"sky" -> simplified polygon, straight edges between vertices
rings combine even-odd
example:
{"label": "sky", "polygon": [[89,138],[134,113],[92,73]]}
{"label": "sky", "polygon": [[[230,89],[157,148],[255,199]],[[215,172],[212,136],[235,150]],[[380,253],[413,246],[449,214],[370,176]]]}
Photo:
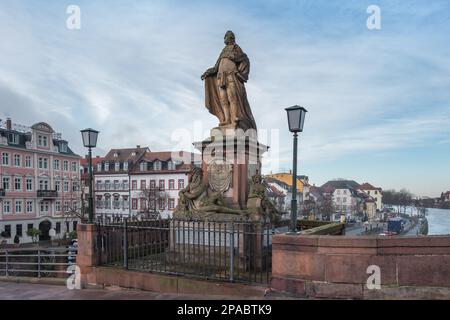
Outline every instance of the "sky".
{"label": "sky", "polygon": [[[263,173],[285,171],[292,167],[292,136],[288,129],[285,108],[296,104],[304,106],[308,111],[304,129],[299,138],[298,173],[308,175],[312,184],[321,185],[331,179],[346,178],[388,189],[406,188],[418,196],[439,196],[442,191],[450,190],[450,6],[449,0],[417,1],[335,0],[250,1],[121,1],[1,0],[0,8],[0,119],[11,117],[14,123],[29,125],[42,121],[47,122],[68,141],[76,153],[85,154],[79,130],[92,127],[100,131],[96,154],[103,155],[111,148],[147,146],[153,151],[183,150],[194,151],[191,143],[206,138],[211,128],[217,126],[217,119],[205,110],[202,73],[214,64],[222,48],[224,32],[233,29],[238,44],[248,56],[251,64],[250,77],[246,85],[248,99],[258,126],[260,140],[271,147],[263,161]],[[377,4],[381,13],[381,30],[367,29],[367,7]],[[68,5],[77,5],[80,9],[80,29],[67,29]]]}

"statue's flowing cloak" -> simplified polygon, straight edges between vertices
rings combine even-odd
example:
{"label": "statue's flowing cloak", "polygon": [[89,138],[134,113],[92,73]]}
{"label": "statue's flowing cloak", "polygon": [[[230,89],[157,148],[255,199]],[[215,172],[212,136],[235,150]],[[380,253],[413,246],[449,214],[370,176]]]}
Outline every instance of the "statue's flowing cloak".
{"label": "statue's flowing cloak", "polygon": [[244,130],[251,129],[257,130],[256,124],[248,101],[244,84],[248,79],[250,68],[250,62],[247,56],[237,44],[235,44],[232,51],[232,55],[224,49],[218,59],[215,66],[211,70],[210,76],[205,78],[205,105],[210,113],[218,117],[220,122],[224,122],[225,118],[220,102],[218,87],[218,83],[217,74],[220,61],[223,57],[227,57],[235,62],[237,66],[237,72],[231,74],[236,85],[238,104],[237,117],[240,119],[238,127]]}

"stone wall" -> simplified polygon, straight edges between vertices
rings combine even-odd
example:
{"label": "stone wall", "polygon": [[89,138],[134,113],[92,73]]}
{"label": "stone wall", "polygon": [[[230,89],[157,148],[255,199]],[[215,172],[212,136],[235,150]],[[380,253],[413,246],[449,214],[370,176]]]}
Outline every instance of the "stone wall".
{"label": "stone wall", "polygon": [[[373,237],[312,236],[300,236],[278,235],[273,237],[272,280],[271,285],[273,289],[305,297],[328,298],[375,299],[421,299],[425,298],[444,299],[450,299],[450,236],[442,236],[389,238]],[[367,268],[372,265],[380,266],[381,275],[381,289],[375,289],[369,290],[366,284],[368,278],[371,274],[367,272]]]}

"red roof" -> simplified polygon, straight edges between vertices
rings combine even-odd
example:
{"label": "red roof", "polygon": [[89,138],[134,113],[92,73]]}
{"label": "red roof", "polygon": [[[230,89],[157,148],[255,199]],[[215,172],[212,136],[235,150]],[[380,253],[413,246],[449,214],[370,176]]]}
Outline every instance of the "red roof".
{"label": "red roof", "polygon": [[[104,160],[104,157],[96,156],[98,157],[92,158],[92,162],[93,166],[96,166],[98,162],[100,162]],[[84,167],[88,166],[88,156],[85,156],[85,158],[82,158],[80,162],[80,165]]]}
{"label": "red roof", "polygon": [[366,182],[361,185],[360,185],[359,189],[362,190],[381,190],[381,188],[374,187],[374,186]]}

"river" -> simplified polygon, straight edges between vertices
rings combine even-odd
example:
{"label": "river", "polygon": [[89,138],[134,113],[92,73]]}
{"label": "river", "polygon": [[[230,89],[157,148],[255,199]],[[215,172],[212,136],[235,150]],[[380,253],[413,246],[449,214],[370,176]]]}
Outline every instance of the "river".
{"label": "river", "polygon": [[429,208],[431,209],[427,209],[427,217],[429,230],[428,235],[437,235],[450,234],[450,209],[435,209]]}

